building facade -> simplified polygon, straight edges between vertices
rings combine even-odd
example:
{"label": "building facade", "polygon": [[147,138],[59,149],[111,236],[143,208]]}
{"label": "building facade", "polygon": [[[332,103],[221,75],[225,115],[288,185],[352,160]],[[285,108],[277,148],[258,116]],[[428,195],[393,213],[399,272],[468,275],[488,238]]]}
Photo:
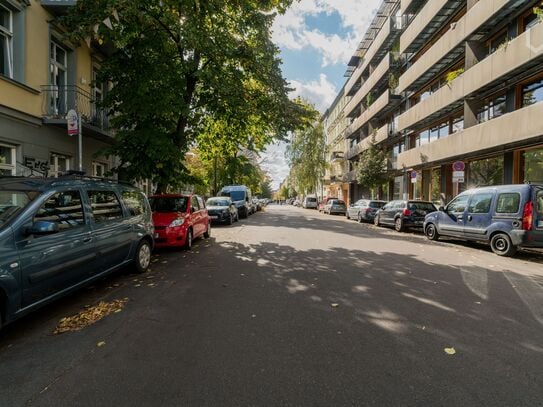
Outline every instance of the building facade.
{"label": "building facade", "polygon": [[107,90],[107,86],[97,83],[96,78],[104,55],[98,45],[73,44],[65,40],[62,29],[53,23],[54,17],[74,5],[77,1],[0,0],[0,175],[38,175],[58,176],[70,170],[78,170],[78,137],[67,135],[66,113],[73,108],[82,116],[83,147],[82,152],[82,169],[89,175],[103,177],[115,164],[115,158],[105,156],[99,152],[114,142],[108,123],[108,117],[99,105]]}
{"label": "building facade", "polygon": [[349,184],[345,179],[348,169],[348,162],[345,158],[346,142],[345,135],[345,131],[348,125],[348,120],[345,116],[344,109],[348,99],[342,89],[331,106],[325,113],[322,118],[324,133],[326,140],[326,162],[327,164],[324,177],[322,197],[336,197],[349,203]]}
{"label": "building facade", "polygon": [[[351,121],[346,133],[349,143],[345,156],[353,164],[372,140],[387,151],[391,182],[383,187],[383,193],[390,199],[407,197],[445,203],[462,190],[477,186],[526,182],[543,183],[543,61],[543,6],[539,0],[402,0],[398,1],[384,1],[350,63],[350,77],[345,86],[345,93],[352,98],[345,108],[345,114]],[[350,191],[354,199],[364,195],[364,187],[352,181]]]}

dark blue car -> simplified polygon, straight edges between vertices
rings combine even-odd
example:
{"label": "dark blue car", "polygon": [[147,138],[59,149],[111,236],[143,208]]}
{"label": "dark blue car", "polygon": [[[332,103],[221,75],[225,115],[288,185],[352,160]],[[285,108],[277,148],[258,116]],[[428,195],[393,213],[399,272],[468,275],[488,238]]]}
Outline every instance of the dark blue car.
{"label": "dark blue car", "polygon": [[80,177],[70,177],[49,179],[8,177],[0,179],[0,327],[32,310],[66,294],[125,265],[132,264],[137,272],[144,272],[149,267],[153,242],[153,228],[150,208],[146,198],[138,189],[114,182]]}
{"label": "dark blue car", "polygon": [[513,256],[519,247],[543,247],[543,185],[518,184],[520,185],[506,185],[478,188],[461,193],[448,204],[445,208],[441,207],[439,211],[428,214],[425,218],[424,225],[425,235],[431,240],[436,240],[441,236],[447,236],[468,240],[489,242],[494,253],[503,256]]}

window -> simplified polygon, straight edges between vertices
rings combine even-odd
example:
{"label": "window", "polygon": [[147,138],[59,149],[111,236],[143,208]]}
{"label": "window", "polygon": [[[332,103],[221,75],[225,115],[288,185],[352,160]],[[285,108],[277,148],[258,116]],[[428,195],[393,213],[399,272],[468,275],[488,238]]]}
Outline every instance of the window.
{"label": "window", "polygon": [[89,191],[88,194],[95,222],[100,223],[105,221],[118,219],[123,217],[122,209],[119,200],[113,191]]}
{"label": "window", "polygon": [[524,107],[543,101],[543,77],[541,79],[523,86],[521,93],[522,107]]}
{"label": "window", "polygon": [[105,175],[107,171],[107,166],[105,163],[97,162],[93,162],[92,165],[92,172],[93,176],[98,177],[105,177]]}
{"label": "window", "polygon": [[105,88],[104,83],[99,81],[99,77],[98,71],[99,67],[97,65],[93,65],[92,70],[92,97],[91,110],[92,117],[91,119],[93,124],[102,129],[106,127],[106,118],[104,112],[100,106],[100,105],[103,100],[105,92]]}
{"label": "window", "polygon": [[191,210],[194,211],[198,211],[200,209],[199,206],[198,201],[196,197],[197,196],[192,196],[191,199]]}
{"label": "window", "polygon": [[534,149],[536,150],[525,151],[523,154],[523,159],[524,165],[523,170],[523,181],[527,182],[543,184],[543,149]]}
{"label": "window", "polygon": [[202,198],[201,197],[197,197],[197,198],[199,205],[200,208],[203,209],[205,208],[205,204]]}
{"label": "window", "polygon": [[453,119],[452,126],[452,133],[455,133],[464,129],[464,120],[463,116],[461,117],[460,117]]}
{"label": "window", "polygon": [[457,197],[447,205],[447,212],[452,213],[463,213],[468,203],[469,197],[469,195],[460,195]]}
{"label": "window", "polygon": [[4,189],[0,191],[0,226],[12,219],[24,208],[40,194],[38,191],[32,191],[24,192],[26,191],[8,190]]}
{"label": "window", "polygon": [[477,114],[478,122],[482,123],[492,119],[500,116],[506,113],[506,95],[501,95],[496,97],[486,100],[484,105],[480,108]]}
{"label": "window", "polygon": [[184,197],[156,197],[149,200],[152,211],[155,212],[165,213],[170,212],[186,212],[187,206],[188,198]]}
{"label": "window", "polygon": [[7,8],[0,3],[0,74],[13,78],[13,13]]}
{"label": "window", "polygon": [[468,187],[470,188],[474,187],[498,185],[503,184],[504,164],[503,156],[498,156],[496,157],[470,162],[468,170]]}
{"label": "window", "polygon": [[539,20],[538,16],[533,12],[533,7],[531,7],[528,13],[521,17],[520,22],[520,33],[524,32],[537,24],[538,24]]}
{"label": "window", "polygon": [[134,191],[122,191],[122,199],[129,212],[130,216],[137,216],[145,213],[145,197],[140,192]]}
{"label": "window", "polygon": [[60,176],[66,173],[70,168],[70,158],[66,156],[58,154],[51,154],[50,163],[49,176],[56,177]]}
{"label": "window", "polygon": [[508,40],[508,36],[507,31],[503,31],[488,42],[488,53],[489,55],[493,53],[505,44],[506,44]]}
{"label": "window", "polygon": [[63,115],[67,113],[67,87],[67,51],[55,42],[51,40],[50,45],[50,84],[52,88],[50,94],[49,106],[51,114],[59,115]]}
{"label": "window", "polygon": [[66,191],[57,193],[48,198],[42,206],[37,212],[34,217],[34,222],[39,221],[47,221],[57,223],[59,230],[64,230],[85,224],[84,213],[80,193],[79,191]]}
{"label": "window", "polygon": [[498,195],[496,207],[496,213],[518,213],[519,209],[520,201],[520,194],[516,193],[502,193]]}
{"label": "window", "polygon": [[7,145],[0,144],[0,175],[16,175],[16,151],[15,147]]}
{"label": "window", "polygon": [[477,214],[482,214],[490,212],[491,201],[492,203],[493,193],[487,193],[485,194],[474,194],[471,198],[468,208],[468,213]]}
{"label": "window", "polygon": [[543,227],[543,193],[542,189],[537,191],[536,199],[536,203],[537,223],[537,227],[539,228]]}

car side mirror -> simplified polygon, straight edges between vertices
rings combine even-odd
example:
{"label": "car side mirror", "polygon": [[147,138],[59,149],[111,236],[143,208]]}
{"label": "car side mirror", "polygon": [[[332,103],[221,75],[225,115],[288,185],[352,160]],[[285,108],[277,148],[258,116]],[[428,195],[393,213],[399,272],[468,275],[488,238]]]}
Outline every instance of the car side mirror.
{"label": "car side mirror", "polygon": [[445,212],[445,208],[442,206],[441,206],[437,209],[441,212]]}
{"label": "car side mirror", "polygon": [[57,233],[59,232],[59,228],[57,223],[49,221],[36,221],[32,226],[28,227],[25,231],[27,235],[45,235]]}

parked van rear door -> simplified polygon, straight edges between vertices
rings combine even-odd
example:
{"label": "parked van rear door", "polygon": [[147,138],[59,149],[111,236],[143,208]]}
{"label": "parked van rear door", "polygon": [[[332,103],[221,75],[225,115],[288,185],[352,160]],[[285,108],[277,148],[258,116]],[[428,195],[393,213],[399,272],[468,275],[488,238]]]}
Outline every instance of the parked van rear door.
{"label": "parked van rear door", "polygon": [[472,237],[478,239],[484,238],[488,228],[492,222],[492,218],[491,209],[495,193],[494,191],[486,191],[482,192],[477,192],[471,195],[467,208],[464,225],[464,232],[467,237]]}
{"label": "parked van rear door", "polygon": [[[94,247],[90,226],[83,207],[81,190],[74,189],[50,193],[36,212],[14,232],[23,278],[23,307],[37,302],[90,277],[98,261]],[[55,233],[43,235],[30,235],[24,231],[36,221],[45,221],[57,223],[59,231]]]}

